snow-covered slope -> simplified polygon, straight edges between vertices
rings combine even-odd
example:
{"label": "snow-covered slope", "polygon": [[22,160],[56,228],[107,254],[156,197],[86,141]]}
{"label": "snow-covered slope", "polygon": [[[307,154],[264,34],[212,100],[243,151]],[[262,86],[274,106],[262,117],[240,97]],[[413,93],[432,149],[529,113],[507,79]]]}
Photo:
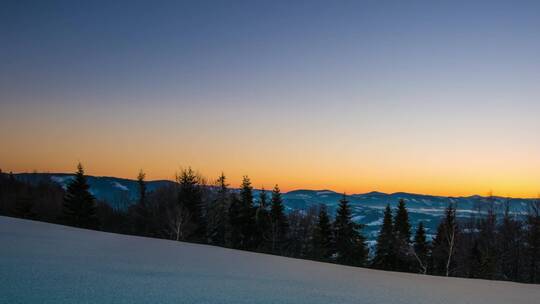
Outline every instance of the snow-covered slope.
{"label": "snow-covered slope", "polygon": [[505,303],[536,303],[540,297],[540,286],[501,282],[436,277],[369,270],[232,250],[202,245],[112,234],[4,217],[0,217],[0,303],[238,303],[430,303]]}

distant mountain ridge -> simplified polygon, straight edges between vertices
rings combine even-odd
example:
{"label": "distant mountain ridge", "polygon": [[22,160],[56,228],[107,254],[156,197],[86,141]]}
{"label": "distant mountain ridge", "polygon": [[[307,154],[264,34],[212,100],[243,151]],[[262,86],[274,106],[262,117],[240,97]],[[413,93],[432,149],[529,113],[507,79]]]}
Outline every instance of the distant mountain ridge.
{"label": "distant mountain ridge", "polygon": [[[370,241],[374,240],[382,222],[383,210],[388,203],[394,208],[401,199],[405,200],[408,208],[411,224],[414,228],[421,220],[425,225],[429,234],[434,234],[439,221],[443,215],[446,207],[451,203],[456,204],[458,217],[464,218],[476,215],[481,215],[485,210],[489,202],[487,197],[476,195],[464,197],[449,197],[398,192],[390,194],[374,191],[366,193],[346,195],[352,206],[353,217],[355,221],[364,225],[364,232]],[[112,177],[87,176],[91,193],[99,199],[107,202],[113,207],[123,209],[134,203],[138,196],[138,186],[136,180]],[[284,204],[289,212],[296,210],[306,210],[311,207],[316,207],[322,204],[326,206],[330,212],[334,213],[343,194],[330,190],[314,190],[300,189],[283,193]],[[35,184],[43,181],[56,183],[65,188],[73,178],[73,174],[61,173],[20,173],[13,175],[19,180]],[[491,199],[498,213],[504,210],[505,202],[509,203],[510,211],[517,216],[521,216],[526,212],[529,205],[535,199],[492,197]],[[147,181],[147,191],[153,191],[161,186],[174,185],[174,181],[164,180]],[[254,195],[257,200],[260,190],[254,190]]]}
{"label": "distant mountain ridge", "polygon": [[[135,201],[138,196],[138,185],[136,180],[122,178],[102,176],[93,176],[87,175],[87,180],[90,187],[90,191],[97,199],[106,201],[112,206],[116,208],[126,208]],[[14,175],[18,180],[27,182],[32,184],[36,184],[40,182],[55,182],[65,189],[73,178],[74,174],[64,173],[19,173]],[[174,184],[174,182],[166,180],[155,180],[146,182],[148,191],[153,191],[158,188],[168,185]]]}

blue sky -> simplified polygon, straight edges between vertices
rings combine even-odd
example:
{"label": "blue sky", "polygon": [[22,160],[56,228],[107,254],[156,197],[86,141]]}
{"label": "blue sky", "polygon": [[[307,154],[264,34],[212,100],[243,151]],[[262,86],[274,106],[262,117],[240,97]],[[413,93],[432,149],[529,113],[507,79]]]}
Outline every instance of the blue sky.
{"label": "blue sky", "polygon": [[[0,152],[2,167],[13,170],[69,170],[77,159],[87,163],[92,173],[128,176],[140,167],[148,168],[150,177],[169,177],[179,166],[193,165],[211,177],[225,169],[235,183],[246,172],[261,184],[281,183],[289,187],[330,187],[350,191],[374,190],[461,193],[496,191],[529,196],[539,192],[540,173],[540,121],[540,3],[536,1],[332,1],[74,1],[4,1],[0,13],[0,140],[11,143],[9,151]],[[47,144],[45,151],[36,151],[32,145]],[[77,142],[82,133],[87,139],[82,145]],[[140,144],[140,135],[152,145]]]}

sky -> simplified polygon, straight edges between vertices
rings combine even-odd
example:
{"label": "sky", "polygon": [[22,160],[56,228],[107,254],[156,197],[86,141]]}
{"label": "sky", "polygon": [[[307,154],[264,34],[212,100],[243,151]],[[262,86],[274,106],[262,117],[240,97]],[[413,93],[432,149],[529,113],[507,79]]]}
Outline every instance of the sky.
{"label": "sky", "polygon": [[172,179],[178,170],[191,166],[212,181],[223,171],[235,187],[248,174],[254,186],[270,188],[276,183],[283,189],[328,189],[350,193],[399,191],[452,196],[493,193],[500,196],[538,197],[540,186],[540,1],[114,1],[1,1],[0,14],[0,167],[3,171],[26,172],[72,172],[80,160],[89,174],[134,178],[142,168],[150,179]]}

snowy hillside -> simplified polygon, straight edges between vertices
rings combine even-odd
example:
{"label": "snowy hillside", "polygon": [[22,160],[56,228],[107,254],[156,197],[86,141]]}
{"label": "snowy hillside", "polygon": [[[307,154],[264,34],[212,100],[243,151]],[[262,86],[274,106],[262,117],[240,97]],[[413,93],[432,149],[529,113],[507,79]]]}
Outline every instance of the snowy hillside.
{"label": "snowy hillside", "polygon": [[540,299],[540,289],[537,285],[426,276],[370,270],[239,251],[207,246],[98,232],[44,223],[4,217],[0,217],[0,303],[311,303],[490,303],[534,303]]}

